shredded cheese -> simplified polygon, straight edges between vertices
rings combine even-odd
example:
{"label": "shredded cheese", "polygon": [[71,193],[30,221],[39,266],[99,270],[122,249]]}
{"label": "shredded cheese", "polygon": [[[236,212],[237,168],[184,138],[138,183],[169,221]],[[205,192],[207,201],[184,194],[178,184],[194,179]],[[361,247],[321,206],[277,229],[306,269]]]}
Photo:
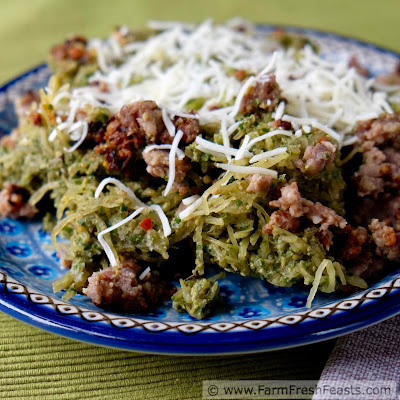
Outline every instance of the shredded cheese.
{"label": "shredded cheese", "polygon": [[235,157],[235,160],[239,160],[242,159],[246,151],[248,144],[250,140],[250,136],[246,135],[245,136],[241,145]]}
{"label": "shredded cheese", "polygon": [[144,209],[144,207],[140,207],[127,217],[119,222],[104,230],[98,233],[97,237],[105,252],[107,257],[108,257],[110,264],[110,265],[114,267],[117,266],[117,261],[115,256],[110,246],[104,238],[103,236],[107,233],[108,233],[127,223],[141,213]]}
{"label": "shredded cheese", "polygon": [[279,174],[275,171],[270,169],[260,167],[242,166],[233,165],[229,164],[217,163],[216,166],[227,171],[235,172],[241,174],[249,175],[250,174],[272,175],[275,179],[278,175]]}
{"label": "shredded cheese", "polygon": [[115,185],[116,186],[121,190],[122,190],[126,193],[133,199],[141,206],[144,206],[144,203],[139,199],[138,198],[132,190],[117,179],[115,178],[109,177],[104,179],[103,179],[98,186],[95,192],[94,197],[97,198],[99,197],[101,192],[102,192],[106,185],[111,184]]}
{"label": "shredded cheese", "polygon": [[163,211],[160,205],[151,205],[149,208],[155,211],[158,215],[162,224],[164,236],[167,237],[171,234],[171,228],[167,217]]}
{"label": "shredded cheese", "polygon": [[174,125],[169,117],[165,108],[162,108],[162,118],[165,125],[171,137],[173,137],[175,136],[175,132],[176,130],[175,125]]}
{"label": "shredded cheese", "polygon": [[182,202],[183,204],[187,206],[193,203],[198,199],[201,197],[197,195],[194,195],[183,199]]}
{"label": "shredded cheese", "polygon": [[[228,156],[236,156],[239,151],[239,149],[234,148],[230,147],[226,147],[204,139],[198,136],[195,141],[197,145],[196,148],[201,151],[205,153],[211,153],[212,152],[225,157],[228,158]],[[253,154],[247,151],[243,151],[242,157],[250,158]]]}
{"label": "shredded cheese", "polygon": [[272,157],[276,155],[284,153],[287,151],[287,147],[279,147],[272,150],[258,154],[252,157],[249,161],[250,164],[260,161],[264,159]]}
{"label": "shredded cheese", "polygon": [[183,220],[185,219],[201,206],[203,202],[203,198],[201,197],[200,197],[188,207],[179,213],[178,216],[179,219]]}
{"label": "shredded cheese", "polygon": [[141,280],[145,279],[150,273],[151,269],[149,265],[139,276],[138,279]]}
{"label": "shredded cheese", "polygon": [[[159,26],[160,32],[146,40],[120,45],[113,36],[104,40],[94,39],[89,42],[89,47],[95,49],[100,69],[89,78],[89,82],[105,82],[109,92],[102,92],[99,87],[87,86],[77,88],[61,87],[56,93],[50,93],[58,126],[49,134],[49,141],[53,141],[59,132],[68,133],[76,143],[67,151],[74,151],[84,140],[81,128],[71,131],[78,111],[87,107],[103,107],[116,114],[124,104],[140,100],[154,100],[161,108],[163,121],[170,135],[175,136],[175,127],[170,118],[174,116],[199,119],[201,124],[220,123],[225,151],[213,150],[228,160],[235,155],[231,148],[229,138],[242,121],[235,121],[243,98],[250,87],[269,78],[269,74],[274,73],[285,100],[280,102],[274,113],[274,118],[292,121],[296,131],[301,128],[306,134],[309,126],[322,130],[340,143],[346,143],[353,137],[352,130],[354,122],[364,118],[366,114],[377,116],[383,112],[393,112],[388,100],[392,91],[398,87],[387,87],[360,75],[352,68],[348,68],[348,59],[343,59],[332,61],[315,54],[309,46],[300,51],[276,49],[276,43],[267,39],[245,20],[240,23],[256,34],[239,32],[231,21],[224,25],[214,25],[209,19],[198,26],[173,22],[152,22],[150,26]],[[198,114],[183,112],[189,101],[203,98],[203,104],[198,110]],[[250,77],[242,83],[229,72],[233,70],[245,70]],[[234,104],[220,108],[220,104]],[[119,32],[126,32],[126,27]]]}
{"label": "shredded cheese", "polygon": [[74,151],[83,143],[87,136],[88,130],[88,123],[85,121],[81,121],[82,123],[80,127],[81,127],[82,131],[80,135],[80,138],[69,148],[65,148],[64,146],[64,150],[68,152],[72,152]]}
{"label": "shredded cheese", "polygon": [[[160,145],[149,145],[144,148],[143,153],[147,153],[153,150],[157,150],[155,149],[162,150],[171,150],[172,146],[171,144],[164,144]],[[181,160],[185,158],[185,154],[181,149],[177,148],[176,150],[176,154],[177,158]]]}
{"label": "shredded cheese", "polygon": [[178,146],[180,141],[183,136],[183,131],[179,130],[173,140],[169,154],[169,170],[168,181],[163,195],[165,196],[168,194],[172,187],[174,183],[175,179],[175,159],[177,152]]}
{"label": "shredded cheese", "polygon": [[294,134],[292,132],[287,130],[277,129],[278,130],[271,131],[265,134],[259,136],[249,141],[247,148],[250,149],[254,144],[258,142],[274,136],[276,135],[280,135],[291,136]]}
{"label": "shredded cheese", "polygon": [[284,113],[285,107],[285,102],[283,101],[281,101],[278,106],[275,112],[274,119],[276,120],[280,120],[282,117]]}

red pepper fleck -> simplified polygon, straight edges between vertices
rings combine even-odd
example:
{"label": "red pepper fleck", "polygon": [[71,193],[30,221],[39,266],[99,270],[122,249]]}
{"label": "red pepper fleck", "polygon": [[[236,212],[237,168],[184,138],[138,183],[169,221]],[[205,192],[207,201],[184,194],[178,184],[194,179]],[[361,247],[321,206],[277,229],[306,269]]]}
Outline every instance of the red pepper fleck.
{"label": "red pepper fleck", "polygon": [[317,143],[321,143],[323,141],[330,141],[329,138],[330,137],[324,136],[320,138],[317,140]]}
{"label": "red pepper fleck", "polygon": [[146,231],[147,231],[153,228],[152,218],[146,218],[142,220],[142,221],[139,225],[140,227]]}

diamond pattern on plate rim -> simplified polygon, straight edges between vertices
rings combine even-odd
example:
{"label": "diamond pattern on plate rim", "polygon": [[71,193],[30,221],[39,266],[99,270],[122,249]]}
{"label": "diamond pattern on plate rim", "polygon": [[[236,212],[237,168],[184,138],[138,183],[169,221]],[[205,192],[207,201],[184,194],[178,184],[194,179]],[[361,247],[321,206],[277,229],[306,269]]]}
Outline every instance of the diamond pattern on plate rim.
{"label": "diamond pattern on plate rim", "polygon": [[317,318],[320,319],[325,318],[334,313],[335,310],[330,309],[326,308],[319,308],[319,309],[311,311],[308,314],[309,317]]}
{"label": "diamond pattern on plate rim", "polygon": [[249,321],[243,324],[243,326],[254,330],[258,330],[263,328],[272,323],[271,322],[271,321],[256,320],[254,321]]}
{"label": "diamond pattern on plate rim", "polygon": [[119,318],[115,315],[90,310],[75,306],[58,299],[40,293],[18,282],[11,278],[4,272],[0,272],[0,282],[3,286],[4,291],[10,294],[19,296],[23,295],[28,300],[39,305],[45,306],[50,304],[59,314],[74,315],[80,316],[83,320],[89,323],[94,323],[104,321],[115,327],[120,329],[137,328],[145,329],[149,331],[163,331],[172,330],[179,331],[186,334],[192,334],[201,332],[207,329],[211,329],[217,332],[225,332],[237,328],[255,330],[268,329],[268,327],[276,327],[280,325],[296,325],[312,318],[317,319],[328,318],[338,310],[349,311],[357,307],[363,303],[373,301],[400,289],[400,278],[395,278],[391,282],[383,284],[384,287],[373,288],[362,293],[357,294],[351,298],[334,303],[312,310],[304,311],[279,317],[243,321],[239,322],[222,322],[218,323],[208,322],[190,323],[192,324],[182,323],[183,324],[143,320],[139,320],[132,317]]}
{"label": "diamond pattern on plate rim", "polygon": [[114,319],[111,319],[110,322],[113,325],[119,328],[130,328],[136,326],[136,324],[132,319],[128,318],[118,318]]}
{"label": "diamond pattern on plate rim", "polygon": [[348,310],[353,309],[359,305],[360,305],[361,302],[356,300],[346,300],[337,305],[336,308],[342,310]]}
{"label": "diamond pattern on plate rim", "polygon": [[159,322],[151,322],[143,324],[143,327],[147,330],[152,332],[156,332],[168,330],[168,326],[166,324]]}
{"label": "diamond pattern on plate rim", "polygon": [[88,311],[81,313],[81,317],[88,321],[100,321],[105,319],[104,315],[98,312]]}
{"label": "diamond pattern on plate rim", "polygon": [[45,295],[33,293],[29,295],[29,299],[34,303],[39,304],[50,304],[51,302],[49,298]]}
{"label": "diamond pattern on plate rim", "polygon": [[387,294],[388,292],[389,291],[385,288],[380,288],[382,289],[374,289],[370,291],[369,292],[366,297],[369,298],[380,298]]}

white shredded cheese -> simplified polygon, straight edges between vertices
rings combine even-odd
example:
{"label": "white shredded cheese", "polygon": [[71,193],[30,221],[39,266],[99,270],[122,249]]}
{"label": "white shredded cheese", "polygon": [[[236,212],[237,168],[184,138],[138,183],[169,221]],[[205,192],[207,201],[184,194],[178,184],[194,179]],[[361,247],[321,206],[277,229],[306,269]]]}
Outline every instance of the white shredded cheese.
{"label": "white shredded cheese", "polygon": [[286,152],[287,148],[288,147],[280,147],[264,152],[256,155],[252,157],[249,161],[250,164],[257,162],[261,160],[275,156]]}
{"label": "white shredded cheese", "polygon": [[110,265],[114,267],[117,266],[117,261],[115,256],[111,248],[103,236],[107,233],[108,233],[114,230],[128,222],[134,218],[141,213],[144,209],[144,207],[140,207],[127,217],[119,222],[104,230],[100,232],[97,236],[98,240],[102,246],[110,263]]}
{"label": "white shredded cheese", "polygon": [[[119,189],[124,191],[140,205],[142,209],[148,207],[144,203],[140,201],[131,189],[118,180],[114,178],[109,177],[102,180],[96,189],[94,197],[97,198],[101,195],[100,194],[106,185],[113,184],[119,188]],[[168,219],[162,209],[159,205],[150,205],[149,208],[157,212],[163,227],[164,236],[168,237],[171,233],[171,228],[169,224]]]}
{"label": "white shredded cheese", "polygon": [[[223,141],[223,145],[225,149],[229,149],[230,147],[230,143],[229,136],[227,130],[227,126],[226,119],[223,118],[221,121],[221,125],[220,132],[222,136]],[[230,155],[225,152],[226,155],[229,162],[231,159],[231,155]]]}
{"label": "white shredded cheese", "polygon": [[244,120],[239,120],[241,121],[238,121],[234,123],[230,126],[229,127],[227,130],[228,135],[231,136],[233,132],[235,132],[239,126],[243,121]]}
{"label": "white shredded cheese", "polygon": [[216,165],[217,167],[225,170],[247,175],[251,174],[272,175],[275,179],[278,175],[279,174],[275,171],[270,169],[259,167],[244,166],[240,166],[228,164],[217,163]]}
{"label": "white shredded cheese", "polygon": [[250,140],[250,136],[246,134],[241,145],[235,157],[235,160],[239,160],[242,159],[246,151],[248,144]]}
{"label": "white shredded cheese", "polygon": [[187,206],[195,202],[196,200],[200,198],[200,196],[198,195],[192,195],[192,196],[185,198],[182,200],[182,203]]}
{"label": "white shredded cheese", "polygon": [[97,198],[99,197],[101,192],[102,192],[106,185],[111,184],[112,184],[116,186],[121,190],[122,190],[126,193],[140,205],[144,207],[144,203],[139,199],[138,198],[132,190],[117,179],[115,178],[109,177],[104,179],[103,179],[98,186],[95,192],[94,197]]}
{"label": "white shredded cheese", "polygon": [[183,220],[189,216],[191,214],[200,207],[203,201],[202,197],[201,197],[198,199],[188,207],[179,213],[178,216],[179,219]]}
{"label": "white shredded cheese", "polygon": [[175,132],[176,130],[175,125],[174,125],[169,117],[165,108],[162,108],[161,113],[162,111],[162,118],[165,125],[171,137],[173,137],[175,136]]}
{"label": "white shredded cheese", "polygon": [[256,80],[257,79],[253,76],[249,78],[248,79],[242,87],[237,95],[233,109],[230,114],[230,117],[234,118],[237,115],[240,108],[240,105],[244,96],[249,88],[255,84]]}
{"label": "white shredded cheese", "polygon": [[[388,101],[394,88],[379,84],[373,79],[365,79],[352,68],[348,68],[348,59],[331,61],[315,54],[309,46],[299,51],[279,49],[275,51],[276,43],[270,41],[262,34],[249,35],[254,26],[243,20],[243,25],[249,28],[249,32],[241,32],[234,28],[236,24],[214,25],[209,19],[198,25],[169,22],[151,22],[152,26],[160,26],[161,32],[146,40],[120,45],[113,36],[106,40],[94,39],[89,42],[89,48],[95,48],[100,69],[89,78],[89,82],[99,81],[107,84],[108,91],[104,92],[97,86],[85,86],[77,88],[62,87],[56,94],[48,92],[52,97],[57,124],[48,137],[52,142],[60,131],[70,134],[75,143],[81,139],[81,130],[70,131],[71,126],[75,123],[77,111],[89,107],[104,107],[112,113],[118,112],[123,105],[140,100],[152,100],[161,105],[163,122],[172,137],[176,132],[171,119],[175,116],[199,119],[201,124],[220,123],[225,151],[218,149],[216,153],[225,155],[226,160],[235,155],[230,149],[229,137],[238,129],[241,121],[235,121],[242,101],[249,87],[268,78],[268,74],[273,73],[285,99],[274,111],[274,118],[291,121],[296,131],[301,128],[306,134],[309,126],[320,129],[340,142],[344,142],[353,137],[352,128],[355,122],[363,118],[366,114],[377,116],[383,112],[393,112]],[[204,99],[197,115],[184,112],[188,101]],[[227,71],[244,70],[251,76],[242,83]],[[120,30],[121,34],[127,33],[127,27]],[[221,104],[234,105],[220,108]]]}
{"label": "white shredded cheese", "polygon": [[254,144],[258,142],[274,136],[276,135],[280,135],[291,136],[294,134],[292,132],[287,130],[277,129],[278,130],[271,131],[265,134],[259,136],[249,141],[247,148],[250,149]]}
{"label": "white shredded cheese", "polygon": [[334,139],[338,141],[340,144],[341,140],[341,136],[336,132],[332,129],[316,121],[315,120],[312,124],[313,127],[318,129],[326,133]]}
{"label": "white shredded cheese", "polygon": [[[239,149],[224,146],[204,139],[198,136],[195,141],[197,145],[196,148],[204,153],[208,153],[212,154],[211,152],[227,157],[228,156],[236,156],[239,151]],[[248,152],[249,151],[244,151],[242,157],[246,157],[248,158],[252,156],[252,153]]]}
{"label": "white shredded cheese", "polygon": [[143,280],[145,278],[149,275],[151,270],[150,266],[149,266],[139,275],[138,279],[141,280]]}
{"label": "white shredded cheese", "polygon": [[166,237],[170,235],[171,233],[171,228],[167,217],[161,207],[162,206],[156,205],[151,205],[149,208],[155,211],[158,215],[162,224],[164,236]]}
{"label": "white shredded cheese", "polygon": [[174,183],[175,179],[175,159],[178,147],[180,141],[183,136],[183,131],[179,130],[173,140],[169,154],[169,168],[168,181],[165,189],[163,195],[165,196],[168,194],[172,187]]}
{"label": "white shredded cheese", "polygon": [[285,102],[283,101],[281,101],[276,109],[274,117],[275,120],[280,120],[282,117],[284,113],[285,107]]}
{"label": "white shredded cheese", "polygon": [[79,126],[82,130],[82,131],[79,138],[70,148],[65,148],[64,146],[64,150],[68,152],[72,152],[74,151],[83,143],[87,136],[88,130],[88,123],[85,121],[79,121],[83,123]]}
{"label": "white shredded cheese", "polygon": [[352,137],[350,137],[350,138],[344,141],[343,141],[342,145],[345,146],[351,145],[357,142],[358,142],[359,138],[356,136]]}
{"label": "white shredded cheese", "polygon": [[[143,153],[147,153],[153,150],[157,150],[155,149],[162,150],[171,150],[172,146],[171,144],[164,144],[160,145],[149,145],[144,148]],[[176,151],[176,154],[177,158],[181,160],[185,158],[185,154],[182,150],[178,148]]]}
{"label": "white shredded cheese", "polygon": [[294,136],[297,137],[301,137],[303,133],[303,130],[302,129],[298,129],[295,133]]}

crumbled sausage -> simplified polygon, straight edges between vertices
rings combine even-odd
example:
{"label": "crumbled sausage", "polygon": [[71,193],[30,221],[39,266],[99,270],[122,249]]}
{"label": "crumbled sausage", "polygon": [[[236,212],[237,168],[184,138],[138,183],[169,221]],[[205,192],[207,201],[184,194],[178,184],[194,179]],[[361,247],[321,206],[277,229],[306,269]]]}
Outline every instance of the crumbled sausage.
{"label": "crumbled sausage", "polygon": [[357,72],[359,74],[365,77],[369,77],[370,74],[368,70],[362,66],[360,64],[356,56],[353,55],[350,60],[349,62],[349,66],[350,68],[354,68]]}
{"label": "crumbled sausage", "polygon": [[395,150],[389,147],[382,150],[375,146],[371,140],[363,143],[361,147],[363,151],[364,164],[361,165],[359,169],[354,175],[358,190],[358,196],[363,197],[369,195],[376,199],[380,193],[384,193],[386,189],[395,189],[399,187],[400,177],[400,154]]}
{"label": "crumbled sausage", "polygon": [[388,145],[396,149],[400,149],[400,114],[389,114],[385,113],[376,118],[357,122],[355,129],[356,134],[362,142],[367,141],[372,141],[375,146]]}
{"label": "crumbled sausage", "polygon": [[270,187],[273,180],[273,177],[270,175],[252,174],[254,175],[249,175],[246,180],[249,184],[246,190],[248,192],[253,193],[257,193],[263,191],[267,191]]}
{"label": "crumbled sausage", "polygon": [[29,90],[22,96],[16,99],[14,103],[14,108],[15,112],[20,119],[22,119],[27,118],[30,114],[32,110],[33,105],[35,104],[38,106],[40,102],[40,97],[38,92],[37,91]]}
{"label": "crumbled sausage", "polygon": [[296,182],[287,185],[281,188],[281,197],[277,200],[271,201],[269,206],[280,208],[285,211],[288,211],[292,217],[299,218],[303,216],[306,212],[303,206],[303,200],[298,189],[298,186]]}
{"label": "crumbled sausage", "polygon": [[239,109],[239,113],[245,114],[250,113],[259,113],[271,111],[275,109],[281,99],[281,90],[277,82],[274,74],[262,75],[258,80],[257,80],[248,88],[243,97]]}
{"label": "crumbled sausage", "polygon": [[323,231],[318,231],[316,235],[321,244],[328,249],[330,248],[330,247],[333,243],[333,234],[330,230],[327,230]]}
{"label": "crumbled sausage", "polygon": [[281,129],[290,131],[293,130],[293,126],[292,126],[291,122],[279,119],[269,122],[268,125],[272,128],[277,129]]}
{"label": "crumbled sausage", "polygon": [[[133,171],[132,167],[134,160],[138,158],[137,152],[147,145],[157,143],[171,143],[173,139],[168,132],[164,123],[161,110],[154,101],[139,101],[123,106],[120,111],[109,119],[104,134],[103,127],[99,126],[97,132],[95,126],[89,125],[89,137],[94,138],[95,142],[103,141],[94,149],[98,153],[106,155],[107,169],[113,172],[121,172],[128,177],[132,175]],[[183,134],[182,140],[186,143],[191,143],[200,132],[200,126],[198,120],[194,118],[175,117],[173,121],[177,129],[182,130]],[[150,172],[153,176],[166,176],[160,169],[165,169],[166,164],[162,165],[158,162],[152,166],[146,161],[152,167],[159,167],[154,173]],[[186,170],[189,164],[186,160],[183,162],[177,161],[179,175],[180,170]],[[161,157],[162,152],[157,157]],[[155,154],[150,158],[154,158]]]}
{"label": "crumbled sausage", "polygon": [[325,206],[318,202],[314,204],[310,201],[304,199],[304,204],[308,210],[305,215],[308,219],[310,219],[315,225],[319,224],[321,231],[325,231],[329,228],[334,226],[343,229],[347,225],[347,221],[342,217],[337,214],[334,210]]}
{"label": "crumbled sausage", "polygon": [[0,213],[3,217],[18,218],[22,217],[31,218],[35,215],[38,211],[36,207],[30,205],[28,202],[30,195],[28,190],[20,186],[10,183],[5,182],[3,186],[3,189],[0,193]]}
{"label": "crumbled sausage", "polygon": [[347,224],[346,220],[340,216],[333,210],[319,203],[313,203],[312,201],[302,198],[298,189],[297,181],[285,186],[281,189],[281,196],[278,200],[270,201],[270,206],[279,208],[284,211],[289,213],[292,218],[299,218],[304,216],[316,225],[320,225],[320,231],[324,237],[325,236],[330,227],[337,227],[343,230]]}
{"label": "crumbled sausage", "polygon": [[66,39],[64,43],[53,46],[50,51],[50,55],[55,61],[70,60],[76,61],[81,64],[85,63],[90,60],[90,55],[87,50],[87,40],[82,36],[76,35],[78,36],[71,36]]}
{"label": "crumbled sausage", "polygon": [[303,160],[299,159],[295,161],[295,165],[305,174],[313,175],[318,173],[322,171],[328,165],[332,163],[335,158],[336,147],[328,140],[323,140],[314,145],[315,146],[309,145],[306,149],[303,156]]}
{"label": "crumbled sausage", "polygon": [[84,293],[89,297],[96,306],[120,311],[133,312],[138,312],[145,310],[161,301],[168,299],[172,293],[167,284],[159,280],[159,274],[152,270],[143,280],[139,280],[141,268],[134,262],[129,262],[118,268],[109,267],[101,271],[94,273],[88,280],[88,286],[84,289]]}
{"label": "crumbled sausage", "polygon": [[352,228],[349,224],[346,228],[346,238],[343,246],[340,250],[341,256],[344,259],[353,259],[359,255],[362,251],[364,244],[370,243],[370,237],[366,229],[363,227]]}
{"label": "crumbled sausage", "polygon": [[106,131],[106,127],[104,125],[101,121],[90,121],[88,124],[88,132],[85,140],[83,144],[86,147],[93,148],[104,141]]}
{"label": "crumbled sausage", "polygon": [[173,122],[175,126],[177,131],[180,130],[183,132],[182,141],[188,144],[194,141],[196,137],[200,134],[200,129],[199,120],[196,118],[178,117],[173,118]]}
{"label": "crumbled sausage", "polygon": [[294,233],[298,230],[300,223],[299,218],[291,217],[290,213],[280,210],[275,211],[271,214],[269,222],[263,227],[263,233],[268,234],[272,234],[273,228],[275,226],[288,231]]}
{"label": "crumbled sausage", "polygon": [[134,154],[137,150],[142,148],[147,144],[155,143],[166,129],[162,119],[161,111],[154,101],[138,101],[122,107],[120,111],[112,117],[108,122],[104,137],[105,143],[96,147],[95,151],[106,155],[107,169],[111,171],[120,171],[126,176],[130,176],[133,172],[131,167],[135,157]]}
{"label": "crumbled sausage", "polygon": [[345,264],[349,273],[364,279],[372,276],[381,270],[384,264],[384,260],[380,259],[372,253],[371,249],[368,246],[363,248],[362,252],[354,258],[346,262],[345,259]]}
{"label": "crumbled sausage", "polygon": [[390,227],[389,221],[380,221],[377,219],[372,219],[369,228],[372,234],[372,237],[376,245],[376,253],[380,256],[386,258],[391,261],[400,261],[400,233],[395,231],[391,225]]}
{"label": "crumbled sausage", "polygon": [[[154,177],[159,177],[167,180],[169,171],[169,152],[166,150],[162,150],[154,149],[147,152],[143,152],[143,158],[147,165],[146,169],[148,173]],[[178,185],[172,188],[176,189],[182,194],[186,193],[187,189],[186,185],[179,185],[184,179],[187,173],[192,167],[190,160],[186,157],[182,160],[176,157],[175,160],[175,184]]]}

